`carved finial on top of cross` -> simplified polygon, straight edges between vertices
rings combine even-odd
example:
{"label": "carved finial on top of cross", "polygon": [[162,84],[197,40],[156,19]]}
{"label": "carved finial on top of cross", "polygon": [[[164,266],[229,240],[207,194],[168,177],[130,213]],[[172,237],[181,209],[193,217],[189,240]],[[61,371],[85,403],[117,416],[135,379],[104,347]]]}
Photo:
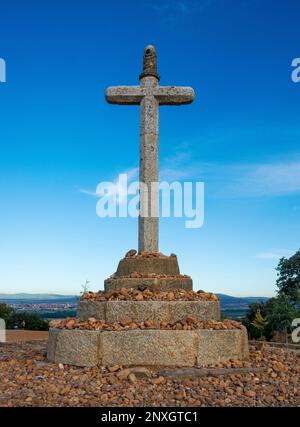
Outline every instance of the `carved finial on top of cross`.
{"label": "carved finial on top of cross", "polygon": [[158,78],[156,79],[160,80],[160,77],[157,71],[157,59],[155,47],[152,45],[147,45],[144,51],[143,70],[143,72],[141,73],[139,78],[141,79],[148,76],[152,76]]}

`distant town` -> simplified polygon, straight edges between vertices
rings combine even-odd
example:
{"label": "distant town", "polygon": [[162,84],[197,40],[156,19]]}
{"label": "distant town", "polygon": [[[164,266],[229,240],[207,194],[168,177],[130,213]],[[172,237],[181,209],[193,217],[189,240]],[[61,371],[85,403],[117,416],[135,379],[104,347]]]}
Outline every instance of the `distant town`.
{"label": "distant town", "polygon": [[72,310],[76,311],[77,307],[77,302],[71,303],[43,303],[39,302],[31,303],[25,303],[21,302],[23,303],[9,303],[10,306],[17,312],[24,312],[22,311],[30,312],[34,312],[38,313],[43,312],[53,312],[72,311]]}

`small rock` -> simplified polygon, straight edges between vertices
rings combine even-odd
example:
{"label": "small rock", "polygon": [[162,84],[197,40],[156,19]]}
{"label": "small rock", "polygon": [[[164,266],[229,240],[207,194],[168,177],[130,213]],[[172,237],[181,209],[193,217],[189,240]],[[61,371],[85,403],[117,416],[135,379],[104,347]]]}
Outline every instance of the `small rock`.
{"label": "small rock", "polygon": [[169,301],[173,301],[175,298],[174,292],[170,291],[172,292],[168,292],[167,297],[167,298]]}
{"label": "small rock", "polygon": [[154,321],[152,320],[147,320],[144,322],[146,327],[150,328],[154,326]]}
{"label": "small rock", "polygon": [[69,329],[73,329],[74,326],[76,322],[75,319],[71,319],[67,321],[66,324],[66,328]]}
{"label": "small rock", "polygon": [[130,373],[128,376],[128,380],[129,379],[131,383],[136,383],[137,380],[135,375],[134,373]]}
{"label": "small rock", "polygon": [[126,254],[125,257],[132,257],[136,255],[137,253],[138,252],[134,249],[129,250]]}
{"label": "small rock", "polygon": [[156,385],[160,385],[165,383],[165,378],[162,376],[159,377],[155,379],[153,379],[153,383]]}
{"label": "small rock", "polygon": [[135,374],[136,377],[151,377],[151,373],[147,368],[143,367],[134,367],[136,368],[132,368],[130,371]]}
{"label": "small rock", "polygon": [[108,367],[109,372],[112,373],[116,372],[116,371],[120,370],[120,366],[118,365],[113,365],[115,366]]}
{"label": "small rock", "polygon": [[107,402],[108,400],[108,395],[107,394],[103,394],[100,396],[100,400],[103,402]]}
{"label": "small rock", "polygon": [[256,392],[253,390],[248,390],[245,392],[245,396],[252,398],[256,397]]}
{"label": "small rock", "polygon": [[140,276],[141,275],[137,272],[132,272],[130,275],[131,278],[139,278]]}
{"label": "small rock", "polygon": [[125,319],[120,322],[123,327],[129,326],[132,322],[132,320],[130,319]]}
{"label": "small rock", "polygon": [[117,377],[121,380],[123,380],[127,379],[129,375],[131,372],[131,370],[129,369],[124,369],[122,370],[117,373]]}

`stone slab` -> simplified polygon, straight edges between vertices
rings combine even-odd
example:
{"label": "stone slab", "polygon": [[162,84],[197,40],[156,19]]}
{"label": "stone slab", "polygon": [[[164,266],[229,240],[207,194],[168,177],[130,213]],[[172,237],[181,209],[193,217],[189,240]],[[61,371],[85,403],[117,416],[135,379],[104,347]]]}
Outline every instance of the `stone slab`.
{"label": "stone slab", "polygon": [[49,331],[48,340],[47,353],[47,357],[50,361],[55,362],[57,338],[60,332],[60,330],[51,328]]}
{"label": "stone slab", "polygon": [[50,330],[48,346],[48,359],[53,362],[85,367],[121,365],[125,367],[138,366],[161,367],[191,367],[196,366],[201,367],[214,366],[219,363],[233,359],[244,360],[248,359],[248,342],[246,330],[244,328],[233,330],[144,330],[108,331],[68,330]]}
{"label": "stone slab", "polygon": [[107,323],[118,322],[127,319],[137,322],[142,322],[148,320],[154,320],[172,322],[177,322],[186,319],[190,314],[199,320],[220,320],[220,305],[219,301],[134,301],[86,301],[84,300],[79,303],[77,315],[80,319],[85,320],[93,317],[100,320],[104,319]]}
{"label": "stone slab", "polygon": [[228,330],[201,330],[195,331],[199,339],[197,359],[197,366],[204,367],[227,361],[230,359],[241,360],[247,359],[249,355],[248,344],[248,337],[246,328],[244,326],[242,329]]}
{"label": "stone slab", "polygon": [[99,331],[77,330],[56,330],[50,329],[50,332],[48,342],[48,349],[47,356],[49,360],[53,362],[78,366],[92,367],[97,365],[99,360],[99,344],[100,336]]}
{"label": "stone slab", "polygon": [[175,322],[185,320],[187,316],[191,315],[198,320],[220,320],[221,316],[220,311],[220,302],[211,300],[205,301],[197,300],[199,301],[175,301],[169,302],[169,322]]}
{"label": "stone slab", "polygon": [[147,288],[154,290],[166,291],[170,291],[178,289],[191,290],[193,289],[193,282],[191,278],[187,277],[177,278],[178,277],[164,278],[137,278],[118,277],[114,278],[109,278],[104,281],[104,285],[105,291],[118,290],[122,288],[131,289],[136,289],[140,287]]}
{"label": "stone slab", "polygon": [[102,364],[105,366],[113,365],[132,366],[140,365],[147,366],[194,366],[196,361],[196,355],[197,335],[193,333],[185,333],[190,331],[147,330],[129,330],[122,332],[103,332],[102,337]]}
{"label": "stone slab", "polygon": [[77,317],[83,320],[87,320],[90,318],[94,318],[98,320],[107,320],[106,313],[107,301],[97,301],[85,300],[81,300],[78,305],[77,310]]}
{"label": "stone slab", "polygon": [[168,318],[168,314],[169,312],[167,304],[163,304],[159,301],[107,301],[107,315],[106,320],[108,323],[115,322],[119,322],[126,319],[130,319],[136,322],[142,322],[148,320],[155,320],[159,321]]}

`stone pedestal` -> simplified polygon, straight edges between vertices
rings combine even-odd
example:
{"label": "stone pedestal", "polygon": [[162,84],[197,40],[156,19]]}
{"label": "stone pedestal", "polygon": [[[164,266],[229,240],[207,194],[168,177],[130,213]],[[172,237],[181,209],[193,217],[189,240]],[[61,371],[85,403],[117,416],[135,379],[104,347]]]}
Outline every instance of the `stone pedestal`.
{"label": "stone pedestal", "polygon": [[150,255],[145,255],[129,256],[122,259],[119,263],[116,273],[104,282],[105,291],[115,290],[119,290],[123,288],[130,289],[141,289],[149,288],[157,290],[166,291],[178,289],[192,290],[193,284],[192,279],[188,276],[180,274],[180,271],[177,258],[175,255],[171,256],[163,256],[162,254]]}
{"label": "stone pedestal", "polygon": [[[187,291],[192,290],[192,278],[180,275],[177,257],[151,256],[130,256],[121,260],[115,274],[105,281],[106,301],[83,299],[79,303],[77,315],[81,322],[100,320],[107,325],[120,325],[126,320],[141,325],[150,321],[155,321],[152,328],[120,330],[58,329],[50,329],[48,349],[48,359],[54,362],[86,367],[120,365],[125,366],[174,367],[211,366],[233,359],[245,360],[248,356],[247,330],[242,326],[234,329],[224,329],[220,319],[220,304],[216,297],[211,299],[179,300],[119,300],[123,295],[117,292],[122,289],[131,289],[138,294],[147,289],[155,292],[153,298],[157,298],[157,295],[166,295],[168,290],[182,289],[182,295],[190,295]],[[213,321],[218,329],[209,327],[193,328],[189,330],[163,329],[154,325],[160,324],[175,325],[179,322],[184,322],[189,318],[201,322]],[[117,296],[110,300],[115,292]]]}

